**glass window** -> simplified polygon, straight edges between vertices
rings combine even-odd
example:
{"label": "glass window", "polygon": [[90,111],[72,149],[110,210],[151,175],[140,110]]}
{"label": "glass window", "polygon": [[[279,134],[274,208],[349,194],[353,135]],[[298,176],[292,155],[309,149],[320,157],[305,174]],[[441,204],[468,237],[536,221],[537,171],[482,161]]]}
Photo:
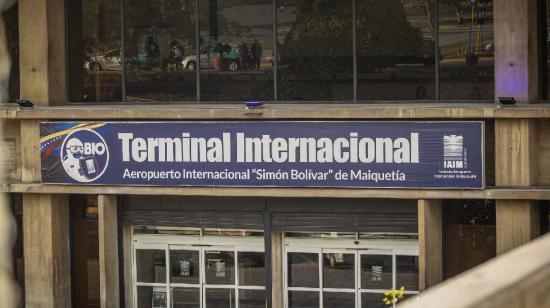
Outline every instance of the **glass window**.
{"label": "glass window", "polygon": [[402,256],[398,255],[396,258],[396,288],[398,289],[403,286],[406,291],[419,291],[419,271],[418,256]]}
{"label": "glass window", "polygon": [[320,0],[279,0],[277,4],[277,12],[278,80],[278,99],[285,101],[310,101],[317,100],[322,101],[353,100],[353,59],[352,4],[351,0],[338,1]]}
{"label": "glass window", "polygon": [[265,290],[248,290],[241,289],[239,292],[239,308],[265,308],[266,306],[265,294]]}
{"label": "glass window", "polygon": [[346,293],[340,292],[323,292],[323,308],[355,308],[355,292]]}
{"label": "glass window", "polygon": [[346,0],[340,1],[318,0],[230,0],[224,1],[202,0],[170,0],[145,2],[137,0],[106,0],[102,1],[68,1],[69,77],[71,101],[110,102],[114,101],[149,102],[221,101],[242,103],[251,100],[273,101],[362,102],[382,100],[490,100],[494,95],[493,0],[432,0],[428,1],[406,0]]}
{"label": "glass window", "polygon": [[198,284],[200,281],[199,251],[179,250],[170,250],[170,283],[177,283]]}
{"label": "glass window", "polygon": [[265,286],[265,260],[263,252],[238,252],[239,279],[239,285],[244,286]]}
{"label": "glass window", "polygon": [[384,293],[362,293],[361,296],[361,304],[362,308],[381,308],[390,307],[383,302],[384,297]]}
{"label": "glass window", "polygon": [[127,59],[126,70],[126,84],[127,100],[140,102],[163,101],[191,101],[196,99],[196,69],[195,22],[195,0],[176,0],[154,1],[125,0],[125,55]]}
{"label": "glass window", "polygon": [[544,76],[541,76],[546,83],[545,88],[544,86],[543,98],[547,100],[550,99],[550,8],[550,0],[548,0],[539,2],[540,4],[545,6],[545,16],[542,17],[541,20],[544,24],[545,29],[544,33],[541,37],[543,50],[546,54],[543,57],[543,68]]}
{"label": "glass window", "polygon": [[232,289],[205,289],[205,307],[210,308],[220,308],[235,307],[235,291]]}
{"label": "glass window", "polygon": [[68,1],[68,16],[71,27],[68,27],[69,45],[69,73],[70,101],[102,102],[122,101],[122,93],[121,23],[120,0],[105,0],[103,1]]}
{"label": "glass window", "polygon": [[9,87],[8,91],[10,99],[16,99],[20,97],[19,82],[19,37],[18,14],[18,5],[16,4],[9,9],[3,13],[4,22],[7,47],[9,54],[11,58],[11,66],[9,82]]}
{"label": "glass window", "polygon": [[144,286],[137,286],[137,308],[167,308],[167,299],[166,288],[162,287]]}
{"label": "glass window", "polygon": [[319,292],[305,291],[289,291],[288,298],[288,304],[289,308],[319,308]]}
{"label": "glass window", "polygon": [[440,75],[440,99],[445,100],[453,99],[462,100],[477,100],[492,99],[494,95],[494,54],[492,0],[470,1],[460,1],[440,0],[439,5],[439,45],[440,55],[439,59]]}
{"label": "glass window", "polygon": [[172,308],[200,308],[200,288],[171,288],[172,296]]}
{"label": "glass window", "polygon": [[273,100],[273,70],[272,65],[273,53],[273,22],[272,13],[273,9],[271,0],[258,0],[254,1],[240,0],[233,0],[229,1],[200,1],[199,13],[200,27],[200,65],[201,81],[200,88],[202,101],[218,101]]}
{"label": "glass window", "polygon": [[235,267],[234,251],[205,251],[204,255],[205,255],[205,279],[206,284],[231,285],[235,283],[235,275],[234,271]]}
{"label": "glass window", "polygon": [[445,274],[447,279],[451,277],[476,266],[496,256],[496,225],[495,227],[496,216],[494,200],[444,200],[445,242]]}
{"label": "glass window", "polygon": [[392,288],[393,284],[393,280],[392,276],[393,268],[392,255],[361,255],[361,289],[379,289],[388,290]]}
{"label": "glass window", "polygon": [[262,230],[238,229],[228,229],[210,228],[206,228],[204,229],[203,230],[203,235],[218,236],[233,236],[237,237],[256,236],[263,236],[263,232]]}
{"label": "glass window", "polygon": [[355,288],[355,254],[333,253],[323,253],[323,288],[340,288],[351,289]]}
{"label": "glass window", "polygon": [[162,283],[166,282],[166,259],[165,250],[157,249],[136,249],[136,258],[137,278],[137,282],[152,283]]}
{"label": "glass window", "polygon": [[319,288],[319,257],[317,253],[288,253],[288,287],[302,287]]}
{"label": "glass window", "polygon": [[435,31],[433,19],[434,14],[432,1],[397,0],[376,1],[372,0],[356,0],[357,31],[358,95],[358,100],[422,100],[435,99]]}

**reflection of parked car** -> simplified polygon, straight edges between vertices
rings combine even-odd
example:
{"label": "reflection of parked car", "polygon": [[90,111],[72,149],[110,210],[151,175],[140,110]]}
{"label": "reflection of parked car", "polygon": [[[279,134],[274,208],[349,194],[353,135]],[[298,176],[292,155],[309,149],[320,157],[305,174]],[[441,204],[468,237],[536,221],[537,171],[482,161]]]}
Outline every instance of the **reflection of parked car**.
{"label": "reflection of parked car", "polygon": [[[200,64],[201,68],[211,69],[214,68],[213,61],[211,61],[215,58],[220,58],[220,52],[216,51],[216,48],[212,46],[207,46],[200,49]],[[238,69],[237,61],[238,57],[237,52],[238,46],[233,44],[227,44],[228,50],[221,53],[222,58],[231,60],[231,63],[229,65],[229,70],[234,71]],[[182,66],[186,69],[190,71],[195,71],[197,67],[197,59],[196,55],[191,55],[184,58],[182,62]]]}
{"label": "reflection of parked car", "polygon": [[103,54],[95,53],[87,57],[83,67],[87,70],[94,71],[121,71],[121,64],[120,49],[113,49]]}

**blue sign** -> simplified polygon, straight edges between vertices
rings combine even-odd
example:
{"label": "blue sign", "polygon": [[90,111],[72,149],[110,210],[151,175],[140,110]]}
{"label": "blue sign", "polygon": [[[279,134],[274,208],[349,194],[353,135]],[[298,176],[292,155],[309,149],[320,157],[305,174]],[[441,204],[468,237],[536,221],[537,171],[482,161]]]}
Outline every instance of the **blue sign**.
{"label": "blue sign", "polygon": [[42,182],[47,183],[124,185],[203,186],[308,187],[416,188],[484,188],[483,121],[431,122],[380,121],[314,122],[287,122],[265,121],[258,122],[41,122],[41,138]]}

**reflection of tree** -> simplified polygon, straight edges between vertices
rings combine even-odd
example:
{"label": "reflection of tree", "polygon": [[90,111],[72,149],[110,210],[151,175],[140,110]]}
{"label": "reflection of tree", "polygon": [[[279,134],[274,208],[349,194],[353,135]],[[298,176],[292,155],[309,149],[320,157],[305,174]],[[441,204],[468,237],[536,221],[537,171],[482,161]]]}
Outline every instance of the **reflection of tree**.
{"label": "reflection of tree", "polygon": [[404,4],[399,0],[388,0],[384,1],[368,0],[358,0],[357,9],[357,38],[358,54],[367,56],[380,55],[395,55],[399,56],[414,55],[422,55],[427,52],[433,55],[433,51],[428,51],[424,45],[421,32],[419,28],[415,27],[408,21],[404,6],[409,5],[416,15],[420,22],[426,23],[429,28],[430,18],[426,18],[426,10],[420,6],[415,8],[414,4],[418,2],[417,0]]}
{"label": "reflection of tree", "polygon": [[[209,0],[207,1],[202,1],[200,5],[199,16],[200,14],[200,29],[203,30],[208,29],[209,35],[209,39],[214,40],[209,44],[218,43],[218,36],[227,37],[233,36],[234,37],[245,36],[252,32],[251,28],[242,24],[240,21],[232,21],[225,17],[223,13],[223,10],[231,8],[236,8],[251,4],[257,4],[258,1],[244,0],[226,0],[222,1],[216,0]],[[239,42],[220,41],[219,43],[231,43],[238,44]]]}
{"label": "reflection of tree", "polygon": [[121,43],[120,36],[121,32],[120,13],[120,0],[91,0],[89,1],[82,1],[82,20],[84,44],[85,44],[84,48],[90,48],[94,50],[101,50],[105,51],[116,48],[119,48]]}
{"label": "reflection of tree", "polygon": [[[318,0],[305,1],[295,0],[282,1],[280,6],[291,7],[295,10],[295,20],[281,47],[281,51],[283,55],[298,57],[308,56],[342,56],[351,57],[352,21],[351,2],[348,6],[338,1]],[[358,55],[362,56],[391,55],[420,55],[426,52],[420,31],[409,22],[403,6],[400,0],[357,0],[356,8],[357,30],[357,43]],[[426,14],[426,10],[424,6],[419,11],[418,15]],[[430,14],[424,22],[429,26]],[[431,0],[422,0],[421,2],[431,2]]]}

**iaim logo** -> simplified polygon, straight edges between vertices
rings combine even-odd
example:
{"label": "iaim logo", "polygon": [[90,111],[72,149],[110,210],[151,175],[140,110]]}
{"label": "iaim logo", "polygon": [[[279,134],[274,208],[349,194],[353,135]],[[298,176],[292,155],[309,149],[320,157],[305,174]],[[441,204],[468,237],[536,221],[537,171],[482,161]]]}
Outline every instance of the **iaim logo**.
{"label": "iaim logo", "polygon": [[463,156],[463,135],[444,135],[443,140],[443,152],[444,158],[443,163],[445,168],[451,168],[460,169],[464,167]]}
{"label": "iaim logo", "polygon": [[78,129],[68,134],[63,143],[61,149],[61,161],[65,171],[71,178],[78,182],[85,183],[92,182],[100,178],[105,171],[109,161],[109,154],[107,145],[102,137],[96,132],[90,129]]}

